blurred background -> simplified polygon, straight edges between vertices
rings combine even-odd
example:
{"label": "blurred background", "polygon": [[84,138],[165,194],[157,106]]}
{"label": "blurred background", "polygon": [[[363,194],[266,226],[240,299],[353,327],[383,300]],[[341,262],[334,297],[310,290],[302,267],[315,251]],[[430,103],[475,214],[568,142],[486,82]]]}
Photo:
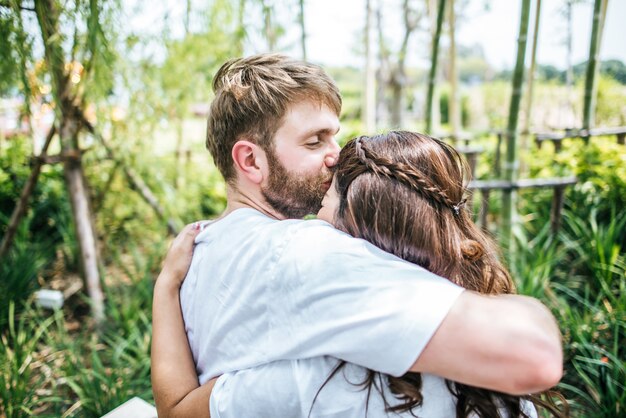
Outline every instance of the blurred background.
{"label": "blurred background", "polygon": [[225,208],[225,186],[203,144],[213,74],[227,59],[262,52],[280,52],[322,65],[338,83],[344,99],[339,140],[395,128],[423,131],[447,140],[465,155],[473,171],[470,205],[477,223],[498,240],[519,292],[542,299],[556,314],[565,340],[565,375],[559,387],[575,417],[626,417],[626,255],[626,147],[626,2],[617,0],[524,0],[504,2],[489,0],[197,0],[150,2],[142,0],[0,0],[0,416],[99,417],[135,395],[152,402],[149,356],[153,283],[172,236],[186,223],[217,216]]}

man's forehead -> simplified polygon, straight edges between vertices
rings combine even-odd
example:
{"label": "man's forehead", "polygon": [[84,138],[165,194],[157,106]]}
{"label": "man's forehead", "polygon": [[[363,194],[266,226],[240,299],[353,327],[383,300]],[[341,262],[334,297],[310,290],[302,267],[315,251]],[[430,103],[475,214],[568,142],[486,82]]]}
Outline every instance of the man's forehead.
{"label": "man's forehead", "polygon": [[279,128],[288,127],[300,131],[329,131],[329,133],[334,134],[339,130],[339,119],[335,112],[327,105],[321,101],[306,99],[294,103],[289,106],[280,124]]}

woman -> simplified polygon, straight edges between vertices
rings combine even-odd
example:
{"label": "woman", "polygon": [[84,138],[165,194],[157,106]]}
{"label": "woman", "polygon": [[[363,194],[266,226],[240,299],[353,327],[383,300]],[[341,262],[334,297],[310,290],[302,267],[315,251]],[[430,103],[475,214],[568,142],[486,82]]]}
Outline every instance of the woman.
{"label": "woman", "polygon": [[[515,289],[508,273],[498,260],[495,245],[472,222],[469,214],[465,209],[465,185],[469,178],[466,164],[454,149],[441,141],[424,135],[399,131],[373,137],[361,137],[349,142],[341,152],[332,185],[324,199],[318,218],[326,221],[354,237],[362,238],[390,253],[423,267],[468,289],[485,294],[510,293]],[[211,402],[211,415],[216,416],[342,416],[432,416],[534,417],[537,413],[530,402],[516,397],[447,381],[436,376],[409,373],[399,378],[384,375],[327,357],[276,362],[224,375],[218,379]],[[211,391],[207,386],[189,392],[201,399]],[[165,280],[176,275],[165,272]],[[335,399],[341,399],[345,404],[337,405]],[[201,405],[206,415],[206,400]],[[343,392],[341,397],[333,396],[339,391]],[[187,411],[183,416],[195,416]]]}

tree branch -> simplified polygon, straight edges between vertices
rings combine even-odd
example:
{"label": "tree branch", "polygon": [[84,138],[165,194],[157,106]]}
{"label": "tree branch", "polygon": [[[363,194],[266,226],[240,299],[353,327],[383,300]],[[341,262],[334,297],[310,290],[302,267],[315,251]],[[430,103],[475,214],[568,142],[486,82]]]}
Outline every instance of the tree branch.
{"label": "tree branch", "polygon": [[34,191],[44,160],[46,156],[47,150],[56,131],[55,125],[53,125],[50,130],[46,138],[46,140],[39,157],[35,159],[33,168],[12,214],[5,234],[0,245],[0,259],[4,257],[12,244],[17,229],[26,211],[28,202],[33,191]]}
{"label": "tree branch", "polygon": [[162,220],[166,222],[167,228],[169,233],[174,236],[178,234],[179,228],[173,219],[167,217],[165,210],[160,204],[158,200],[151,190],[138,173],[130,167],[121,159],[116,158],[112,148],[101,134],[97,132],[94,126],[88,121],[80,110],[76,108],[75,111],[79,114],[78,116],[88,131],[97,138],[104,147],[109,158],[115,162],[119,163],[132,188],[136,190]]}

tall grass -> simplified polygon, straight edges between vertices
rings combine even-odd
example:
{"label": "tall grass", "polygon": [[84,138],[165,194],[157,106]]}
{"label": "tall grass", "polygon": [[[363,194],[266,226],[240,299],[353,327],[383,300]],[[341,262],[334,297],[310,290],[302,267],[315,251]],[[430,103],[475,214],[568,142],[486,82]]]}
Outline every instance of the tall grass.
{"label": "tall grass", "polygon": [[39,350],[45,333],[52,322],[52,317],[42,320],[31,311],[26,311],[18,318],[16,314],[14,302],[9,302],[7,317],[8,321],[6,331],[0,338],[0,413],[8,418],[32,417],[35,413],[35,408],[47,399],[40,397],[38,389],[42,387],[46,378],[42,371],[43,360]]}
{"label": "tall grass", "polygon": [[562,301],[559,320],[566,337],[566,373],[562,386],[575,402],[581,416],[606,417],[618,417],[626,414],[623,408],[626,402],[626,300],[625,257],[619,242],[626,232],[626,214],[619,214],[616,210],[608,221],[600,222],[596,211],[592,209],[587,219],[582,219],[566,211],[564,229],[560,236],[567,253],[560,282],[552,284]]}
{"label": "tall grass", "polygon": [[626,259],[621,243],[626,232],[626,215],[614,209],[607,220],[592,206],[584,218],[568,210],[564,212],[562,232],[555,236],[551,233],[547,221],[537,230],[533,226],[542,224],[542,216],[516,233],[518,251],[514,263],[510,268],[518,287],[518,292],[542,299],[555,313],[564,338],[565,373],[559,388],[568,399],[573,417],[589,417],[612,418],[626,416],[626,310]]}
{"label": "tall grass", "polygon": [[30,294],[38,287],[37,282],[37,276],[40,271],[46,264],[46,260],[42,257],[40,249],[45,246],[45,243],[33,243],[29,238],[27,222],[24,220],[18,228],[13,245],[0,264],[0,331],[9,323],[9,305],[13,302],[13,312],[19,312],[22,308],[23,304]]}
{"label": "tall grass", "polygon": [[[58,324],[59,332],[49,340],[48,344],[63,353],[64,361],[58,371],[60,385],[59,389],[65,394],[65,399],[60,401],[65,417],[100,417],[134,396],[138,396],[148,401],[152,400],[150,375],[151,316],[153,279],[160,262],[160,257],[146,255],[137,249],[131,249],[131,257],[123,257],[118,253],[113,256],[119,262],[115,270],[119,276],[114,280],[107,276],[108,284],[105,288],[107,322],[99,334],[93,333],[88,329],[73,337],[64,330],[63,324]],[[161,245],[157,245],[154,252],[161,254]]]}

